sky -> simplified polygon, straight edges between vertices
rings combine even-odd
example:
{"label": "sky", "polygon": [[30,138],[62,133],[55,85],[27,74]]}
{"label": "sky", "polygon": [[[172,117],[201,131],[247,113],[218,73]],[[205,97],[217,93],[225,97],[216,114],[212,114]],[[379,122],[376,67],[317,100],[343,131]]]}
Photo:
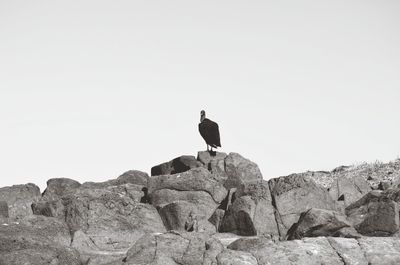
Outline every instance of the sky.
{"label": "sky", "polygon": [[181,155],[195,155],[206,146],[198,131],[200,112],[204,108],[207,117],[219,123],[223,153],[236,152],[258,164],[265,179],[311,170],[331,170],[338,166],[378,160],[387,162],[400,156],[400,0],[367,0],[219,1],[128,1],[82,0],[58,1],[0,0],[0,187],[31,182],[44,189],[49,178],[68,177],[82,182],[112,179],[131,169],[150,172],[151,167]]}

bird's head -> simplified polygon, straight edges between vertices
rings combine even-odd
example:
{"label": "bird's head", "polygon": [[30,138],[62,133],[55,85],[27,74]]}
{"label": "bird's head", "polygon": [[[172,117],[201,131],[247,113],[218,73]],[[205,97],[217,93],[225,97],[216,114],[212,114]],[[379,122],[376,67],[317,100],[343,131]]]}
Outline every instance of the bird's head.
{"label": "bird's head", "polygon": [[204,110],[201,110],[200,115],[201,116],[200,120],[201,122],[205,119],[206,115]]}

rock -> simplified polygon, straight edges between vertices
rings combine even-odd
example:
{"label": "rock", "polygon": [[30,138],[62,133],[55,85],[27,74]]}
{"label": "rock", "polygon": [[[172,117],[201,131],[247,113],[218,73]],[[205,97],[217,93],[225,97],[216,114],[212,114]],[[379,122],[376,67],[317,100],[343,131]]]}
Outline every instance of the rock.
{"label": "rock", "polygon": [[329,238],[327,238],[327,239],[331,246],[337,253],[341,258],[342,259],[344,264],[347,265],[369,265],[369,264],[365,256],[363,251],[360,246],[358,241],[356,239],[340,238],[335,237],[335,238],[331,237]]}
{"label": "rock", "polygon": [[157,211],[152,205],[139,203],[141,196],[143,197],[142,186],[131,184],[126,184],[118,186],[111,186],[100,189],[79,188],[76,192],[65,197],[63,203],[65,204],[66,212],[65,219],[69,226],[72,232],[82,230],[100,250],[111,251],[119,251],[128,249],[134,242],[144,234],[148,232],[164,232],[165,230],[161,219]]}
{"label": "rock", "polygon": [[274,208],[272,204],[272,199],[267,181],[254,181],[252,182],[248,182],[241,184],[236,193],[237,198],[229,208],[223,219],[220,230],[222,232],[232,232],[241,235],[251,236],[254,235],[265,235],[280,236],[275,218]]}
{"label": "rock", "polygon": [[227,193],[226,189],[213,177],[209,171],[201,167],[192,169],[183,173],[171,175],[155,176],[150,178],[148,188],[151,195],[158,190],[166,189],[170,189],[180,191],[203,191],[209,193],[213,199],[216,203],[220,203],[226,197]]}
{"label": "rock", "polygon": [[152,167],[151,172],[151,176],[167,175],[180,173],[185,172],[193,168],[201,167],[204,165],[203,164],[196,160],[194,156],[190,156],[186,155],[187,156],[181,156],[174,159],[168,162],[163,163],[159,165]]}
{"label": "rock", "polygon": [[125,265],[141,264],[164,265],[203,265],[203,261],[207,260],[209,264],[213,264],[212,261],[219,251],[223,248],[205,233],[190,233],[182,232],[183,233],[172,232],[168,233],[160,234],[149,234],[144,236],[135,243],[135,245],[131,247],[127,253],[126,261]]}
{"label": "rock", "polygon": [[209,222],[206,217],[212,214],[204,213],[207,211],[196,208],[196,204],[185,201],[176,201],[168,204],[159,210],[160,215],[162,219],[167,230],[172,230],[193,232],[204,232],[215,233],[216,231],[215,227]]}
{"label": "rock", "polygon": [[216,152],[215,156],[211,156],[210,152],[206,151],[200,151],[197,156],[197,160],[201,162],[210,172],[215,174],[221,177],[224,183],[225,182],[227,178],[227,176],[225,172],[225,159],[228,155],[225,153],[220,152]]}
{"label": "rock", "polygon": [[147,182],[149,178],[148,174],[147,173],[136,170],[131,170],[124,173],[116,179],[113,179],[102,182],[86,182],[82,184],[83,189],[84,188],[104,188],[112,186],[117,186],[127,184],[133,184],[141,186],[147,186]]}
{"label": "rock", "polygon": [[227,179],[224,186],[228,189],[237,187],[246,182],[258,181],[263,179],[261,172],[258,166],[253,162],[247,159],[236,153],[230,153],[225,159],[225,171],[227,175]]}
{"label": "rock", "polygon": [[332,183],[329,192],[333,199],[337,201],[343,201],[344,207],[348,206],[352,203],[356,201],[371,190],[369,185],[366,180],[365,180],[360,176],[356,176],[352,179],[344,177],[338,178]]}
{"label": "rock", "polygon": [[82,264],[94,265],[113,264],[117,263],[121,260],[121,264],[123,259],[126,255],[126,251],[108,251],[100,250],[90,238],[83,231],[79,230],[74,233],[73,237],[73,241],[71,243],[71,247],[79,251],[81,259]]}
{"label": "rock", "polygon": [[258,265],[257,259],[251,254],[247,252],[239,251],[234,251],[227,249],[229,250],[225,250],[217,256],[217,259],[218,265],[244,265],[242,264],[251,265]]}
{"label": "rock", "polygon": [[287,231],[292,225],[298,221],[301,213],[313,208],[332,210],[336,210],[336,204],[326,190],[316,184],[309,178],[300,174],[293,174],[288,176],[269,180],[269,185],[272,196],[272,202],[276,209],[276,217],[281,237],[285,237]]}
{"label": "rock", "polygon": [[222,223],[223,218],[225,214],[225,210],[217,208],[215,211],[209,219],[209,222],[215,227],[216,231],[220,231],[220,227]]}
{"label": "rock", "polygon": [[14,219],[20,219],[26,216],[34,214],[31,208],[31,204],[38,201],[41,196],[39,187],[33,184],[29,183],[24,185],[15,185],[10,187],[6,187],[0,188],[0,201],[5,201],[8,206],[8,212],[9,218]]}
{"label": "rock", "polygon": [[400,242],[398,238],[378,237],[366,237],[358,239],[358,241],[360,246],[363,251],[366,258],[368,262],[367,264],[376,265],[395,265],[400,264]]}
{"label": "rock", "polygon": [[5,225],[0,225],[0,264],[14,265],[27,264],[37,265],[48,264],[52,264],[81,265],[79,253],[69,247],[71,241],[68,227],[62,222],[54,218],[50,218],[42,216],[37,216],[31,215],[19,220],[19,222],[11,222]]}
{"label": "rock", "polygon": [[353,229],[353,233],[349,233],[349,229],[345,233],[346,236],[353,236],[357,238],[361,237],[352,227],[351,223],[347,220],[345,216],[337,212],[329,210],[319,209],[313,208],[301,214],[298,222],[293,225],[289,230],[287,235],[288,240],[299,239],[306,237],[332,236],[335,237],[339,236],[343,236],[342,228]]}
{"label": "rock", "polygon": [[[150,178],[149,185],[150,200],[151,204],[157,207],[167,229],[172,229],[182,231],[203,231],[216,232],[212,225],[208,220],[219,206],[219,205],[226,196],[227,192],[223,186],[218,181],[214,179],[210,172],[203,168],[195,168],[183,173],[173,175],[157,176]],[[189,224],[196,223],[195,227]]]}
{"label": "rock", "polygon": [[65,217],[65,208],[61,198],[57,200],[49,200],[51,201],[42,200],[31,205],[33,213],[36,215],[41,215],[49,217],[55,217],[60,219],[64,219]]}
{"label": "rock", "polygon": [[346,213],[349,219],[353,224],[356,230],[361,234],[371,236],[390,236],[397,232],[399,228],[399,208],[397,203],[390,198],[395,193],[386,193],[378,191],[372,191],[346,208]]}
{"label": "rock", "polygon": [[250,239],[244,238],[238,240],[229,245],[227,249],[249,252],[257,259],[259,265],[265,265],[269,264],[280,265],[294,264],[299,265],[319,265],[323,264],[336,265],[343,265],[342,260],[337,253],[331,246],[326,238],[321,237],[319,238],[305,238],[301,240],[286,241],[274,242],[271,240],[263,238],[254,238]]}
{"label": "rock", "polygon": [[8,206],[7,202],[5,201],[0,201],[0,218],[7,218],[9,217]]}
{"label": "rock", "polygon": [[74,180],[67,178],[52,178],[54,179],[49,179],[47,182],[47,186],[43,194],[42,199],[45,200],[49,201],[54,200],[58,200],[64,196],[74,191],[82,185],[78,182]]}

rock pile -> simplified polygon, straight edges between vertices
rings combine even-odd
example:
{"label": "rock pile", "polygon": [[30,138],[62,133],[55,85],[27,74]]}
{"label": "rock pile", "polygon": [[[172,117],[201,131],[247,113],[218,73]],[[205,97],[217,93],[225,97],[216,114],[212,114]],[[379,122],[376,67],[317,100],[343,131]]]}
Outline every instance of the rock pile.
{"label": "rock pile", "polygon": [[400,264],[399,213],[400,191],[400,169],[394,161],[386,167],[373,165],[370,170],[351,167],[341,167],[329,172],[308,172],[276,178],[266,181],[255,163],[236,153],[218,153],[213,157],[207,152],[199,152],[197,158],[193,156],[181,156],[151,168],[151,176],[133,169],[114,179],[99,183],[91,182],[82,183],[66,178],[48,179],[46,190],[41,195],[38,186],[31,184],[0,188],[0,264],[61,264],[115,265],[162,264],[170,265],[187,264],[211,265],[250,264],[259,265],[276,264]]}

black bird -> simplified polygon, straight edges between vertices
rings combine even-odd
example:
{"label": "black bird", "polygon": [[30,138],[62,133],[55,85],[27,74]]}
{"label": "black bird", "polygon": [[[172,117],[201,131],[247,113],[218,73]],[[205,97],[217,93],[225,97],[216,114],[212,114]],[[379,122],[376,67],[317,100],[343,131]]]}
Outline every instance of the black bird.
{"label": "black bird", "polygon": [[201,117],[199,125],[199,131],[201,135],[205,141],[207,145],[207,151],[209,151],[209,144],[211,147],[211,151],[209,152],[213,153],[212,147],[213,148],[221,147],[219,129],[218,124],[206,118],[206,115],[204,110],[202,110],[200,114],[201,114]]}

